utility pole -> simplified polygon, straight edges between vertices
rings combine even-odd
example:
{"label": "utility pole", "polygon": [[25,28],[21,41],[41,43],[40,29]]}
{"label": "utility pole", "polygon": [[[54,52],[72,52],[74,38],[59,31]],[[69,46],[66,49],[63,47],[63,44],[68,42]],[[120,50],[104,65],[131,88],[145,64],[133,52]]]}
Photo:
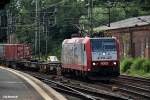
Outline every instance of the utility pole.
{"label": "utility pole", "polygon": [[[41,41],[40,43],[41,39],[41,32],[40,34],[41,30],[41,26],[39,20],[38,23],[38,46],[39,44],[38,49],[38,57],[40,61],[41,53],[41,49],[40,51],[41,45],[40,46]],[[39,19],[40,19],[40,18],[39,17]]]}
{"label": "utility pole", "polygon": [[44,12],[43,19],[43,33],[45,33],[45,56],[47,56],[47,46],[48,42],[47,29],[47,25],[46,27],[47,23],[44,23],[48,21],[46,17],[46,14]]}
{"label": "utility pole", "polygon": [[36,5],[35,13],[36,11],[35,20],[35,25],[36,23],[35,32],[35,55],[36,57],[37,45],[37,41],[38,29],[38,0],[36,0],[35,5],[36,3],[35,7]]}
{"label": "utility pole", "polygon": [[93,32],[93,0],[88,0],[88,12],[89,22],[90,28],[89,33],[90,37]]}
{"label": "utility pole", "polygon": [[45,54],[47,57],[48,49],[48,34],[47,27],[45,27],[46,29],[46,49]]}
{"label": "utility pole", "polygon": [[41,10],[40,7],[40,3],[39,5],[40,0],[38,2],[38,40],[39,38],[38,42],[38,46],[39,44],[38,49],[38,57],[40,61],[41,57],[41,30],[42,32],[41,27],[41,21],[42,19],[41,14],[42,14],[40,10]]}
{"label": "utility pole", "polygon": [[9,10],[7,10],[7,43],[11,43],[12,41],[10,37],[10,35],[12,32],[12,25],[13,21],[12,16],[13,18],[11,11]]}
{"label": "utility pole", "polygon": [[58,10],[57,6],[55,6],[54,13],[54,24],[58,23],[57,22],[57,18],[56,13],[57,15]]}
{"label": "utility pole", "polygon": [[108,7],[108,27],[110,27],[110,13],[111,15],[110,11],[111,7]]}
{"label": "utility pole", "polygon": [[111,17],[111,8],[113,7],[113,3],[112,2],[108,2],[107,6],[108,10],[108,25],[106,26],[110,27]]}
{"label": "utility pole", "polygon": [[[40,27],[39,26],[40,26],[40,23],[39,23],[39,0],[36,0],[36,16],[35,17],[37,17],[35,18],[36,29],[35,29],[35,55],[36,55],[38,49],[38,57],[40,61],[40,55],[41,55],[41,51],[40,51],[40,37],[41,35],[40,35],[40,29],[39,29]],[[37,47],[39,48],[37,49]],[[38,45],[38,46],[37,46]]]}
{"label": "utility pole", "polygon": [[7,10],[7,43],[9,43],[9,40],[8,42],[9,39],[8,40],[9,29],[9,10]]}

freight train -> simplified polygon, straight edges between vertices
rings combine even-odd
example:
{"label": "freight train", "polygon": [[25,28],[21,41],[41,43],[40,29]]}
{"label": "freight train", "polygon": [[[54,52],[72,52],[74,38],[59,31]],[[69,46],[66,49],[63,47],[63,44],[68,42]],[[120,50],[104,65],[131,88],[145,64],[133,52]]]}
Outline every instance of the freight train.
{"label": "freight train", "polygon": [[41,72],[55,72],[56,74],[56,69],[58,65],[60,68],[61,63],[59,62],[45,62],[36,60],[32,58],[32,49],[31,44],[0,44],[0,64],[4,65],[8,67],[11,67],[17,69],[15,68],[22,69],[31,69],[29,70],[33,69]]}
{"label": "freight train", "polygon": [[63,41],[62,46],[62,56],[61,60],[62,64],[62,73],[65,74],[73,74],[80,77],[83,76],[83,77],[87,77],[94,80],[101,79],[105,78],[104,79],[118,76],[120,75],[120,71],[119,54],[119,44],[116,38],[108,37],[96,38],[92,38],[87,37],[83,38],[77,38],[67,39]]}
{"label": "freight train", "polygon": [[79,77],[84,77],[89,78],[93,80],[109,79],[113,77],[116,77],[120,75],[120,71],[119,52],[119,44],[116,38],[109,37],[95,38],[86,37],[84,38],[76,37],[78,38],[65,39],[62,44],[61,63],[57,62],[44,62],[33,60],[31,54],[32,54],[31,49],[31,45],[23,44],[1,44],[0,47],[0,62],[10,67],[17,68],[32,68],[36,69],[41,72],[57,72],[57,69],[61,69],[58,71],[61,71],[62,75],[67,75],[65,74],[73,75]]}

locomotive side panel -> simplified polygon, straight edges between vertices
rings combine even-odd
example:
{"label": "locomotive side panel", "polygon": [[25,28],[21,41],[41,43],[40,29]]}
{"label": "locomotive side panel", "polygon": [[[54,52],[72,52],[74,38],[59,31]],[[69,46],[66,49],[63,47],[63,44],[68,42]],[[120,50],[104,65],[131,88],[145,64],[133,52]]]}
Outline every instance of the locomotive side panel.
{"label": "locomotive side panel", "polygon": [[79,44],[75,44],[74,49],[74,61],[75,63],[73,64],[81,65],[81,45]]}
{"label": "locomotive side panel", "polygon": [[64,68],[69,68],[73,65],[71,64],[74,64],[73,57],[74,53],[73,50],[74,46],[71,44],[64,44],[62,50],[62,63]]}
{"label": "locomotive side panel", "polygon": [[82,44],[82,63],[84,67],[85,72],[87,69],[87,56],[85,44]]}
{"label": "locomotive side panel", "polygon": [[85,55],[86,55],[85,59],[87,63],[86,66],[85,70],[89,72],[90,70],[91,72],[92,64],[91,66],[92,62],[91,55],[92,57],[91,52],[91,48],[90,39],[91,38],[87,37],[85,39]]}
{"label": "locomotive side panel", "polygon": [[75,65],[73,66],[77,66],[77,69],[82,71],[86,71],[87,69],[87,57],[86,59],[87,55],[86,57],[86,51],[85,44],[83,43],[77,44],[79,43],[75,44],[75,46],[74,53],[75,51],[74,55]]}
{"label": "locomotive side panel", "polygon": [[84,44],[80,41],[79,42],[77,38],[76,40],[71,43],[63,43],[62,48],[62,60],[61,58],[62,63],[62,67],[67,68],[78,70],[85,70],[86,68],[85,66],[87,61],[86,60],[86,56]]}

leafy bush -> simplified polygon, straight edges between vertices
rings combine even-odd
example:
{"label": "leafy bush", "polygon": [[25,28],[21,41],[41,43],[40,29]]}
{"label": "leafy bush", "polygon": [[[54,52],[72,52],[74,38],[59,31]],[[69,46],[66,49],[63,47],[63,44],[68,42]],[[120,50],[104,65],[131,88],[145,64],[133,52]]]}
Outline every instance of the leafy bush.
{"label": "leafy bush", "polygon": [[143,77],[150,77],[150,60],[143,58],[138,58],[134,59],[128,58],[123,58],[121,62],[121,72],[128,74],[132,76]]}
{"label": "leafy bush", "polygon": [[121,72],[126,72],[130,69],[133,62],[133,59],[129,58],[124,58],[121,63]]}
{"label": "leafy bush", "polygon": [[142,70],[143,67],[142,67],[145,60],[144,58],[139,58],[135,59],[132,65],[131,69],[134,70]]}
{"label": "leafy bush", "polygon": [[147,73],[150,72],[150,61],[145,59],[145,60],[142,65],[142,69],[145,70],[143,71]]}

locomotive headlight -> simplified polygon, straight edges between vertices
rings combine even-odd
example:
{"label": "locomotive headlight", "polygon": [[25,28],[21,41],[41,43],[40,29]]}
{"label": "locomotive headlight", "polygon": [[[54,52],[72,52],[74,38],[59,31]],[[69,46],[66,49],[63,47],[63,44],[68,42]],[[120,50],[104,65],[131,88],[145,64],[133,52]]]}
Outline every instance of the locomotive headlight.
{"label": "locomotive headlight", "polygon": [[103,51],[102,55],[106,55],[105,51],[104,53]]}
{"label": "locomotive headlight", "polygon": [[94,67],[96,64],[97,63],[93,63]]}
{"label": "locomotive headlight", "polygon": [[114,62],[112,63],[115,65],[118,63]]}

